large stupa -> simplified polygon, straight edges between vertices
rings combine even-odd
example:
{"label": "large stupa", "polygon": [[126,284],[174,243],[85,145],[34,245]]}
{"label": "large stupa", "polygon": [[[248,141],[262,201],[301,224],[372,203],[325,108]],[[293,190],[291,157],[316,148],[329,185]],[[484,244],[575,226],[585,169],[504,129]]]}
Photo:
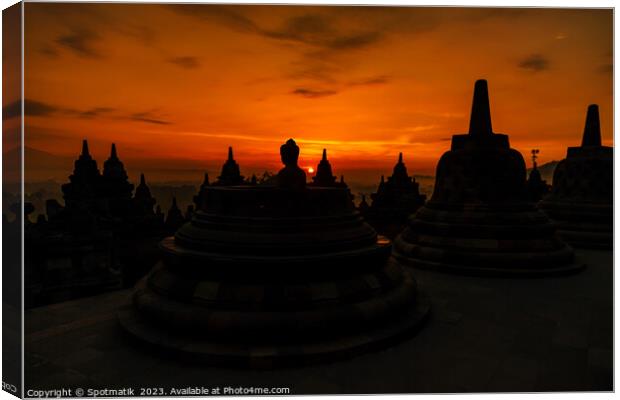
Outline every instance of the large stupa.
{"label": "large stupa", "polygon": [[602,146],[598,105],[589,105],[586,120],[581,146],[568,148],[567,157],[558,164],[554,172],[552,188],[550,193],[540,204],[542,209],[557,223],[559,233],[564,240],[576,247],[607,249],[613,249],[613,147]]}
{"label": "large stupa", "polygon": [[529,200],[526,185],[526,166],[521,154],[510,147],[508,135],[495,133],[492,129],[487,84],[486,80],[478,80],[475,85],[469,133],[453,136],[450,150],[443,154],[437,166],[435,187],[432,198],[409,219],[408,227],[396,238],[394,243],[395,255],[398,259],[420,268],[432,268],[456,273],[502,275],[538,275],[576,271],[583,266],[574,263],[574,251],[556,235],[554,223]]}
{"label": "large stupa", "polygon": [[259,368],[314,362],[349,356],[387,345],[416,331],[424,320],[429,308],[428,301],[418,293],[415,281],[408,271],[390,257],[391,242],[378,235],[363,219],[352,204],[349,189],[344,186],[307,185],[305,173],[297,166],[299,148],[291,138],[279,149],[284,166],[273,185],[204,185],[204,205],[194,213],[192,220],[160,243],[163,259],[136,287],[130,302],[118,313],[122,326],[135,337],[159,349],[221,365],[231,364]]}

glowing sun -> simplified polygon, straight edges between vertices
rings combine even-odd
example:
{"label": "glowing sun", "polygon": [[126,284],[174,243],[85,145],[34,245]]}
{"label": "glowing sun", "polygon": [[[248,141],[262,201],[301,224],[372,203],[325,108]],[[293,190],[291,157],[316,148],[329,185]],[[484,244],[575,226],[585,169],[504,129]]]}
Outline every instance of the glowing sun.
{"label": "glowing sun", "polygon": [[314,171],[315,171],[313,167],[308,167],[308,169],[307,169],[309,173],[314,173]]}

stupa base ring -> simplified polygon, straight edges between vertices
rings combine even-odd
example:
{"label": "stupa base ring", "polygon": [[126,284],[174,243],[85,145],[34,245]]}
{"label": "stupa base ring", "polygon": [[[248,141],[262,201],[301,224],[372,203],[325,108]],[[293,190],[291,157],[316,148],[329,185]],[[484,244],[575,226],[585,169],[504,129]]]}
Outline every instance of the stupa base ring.
{"label": "stupa base ring", "polygon": [[460,275],[494,277],[516,277],[531,278],[574,274],[584,269],[586,265],[582,263],[573,263],[551,268],[506,268],[500,267],[496,268],[490,267],[479,267],[464,265],[441,263],[409,257],[398,252],[394,251],[392,256],[402,264],[411,267],[426,270],[432,270]]}
{"label": "stupa base ring", "polygon": [[151,324],[138,314],[130,303],[121,308],[117,314],[121,327],[133,337],[149,347],[166,354],[209,365],[225,366],[242,368],[265,369],[313,364],[350,358],[371,351],[384,349],[416,334],[428,318],[431,306],[429,297],[418,291],[416,302],[397,319],[376,328],[356,334],[318,342],[256,345],[219,342],[185,336],[177,332],[160,328]]}

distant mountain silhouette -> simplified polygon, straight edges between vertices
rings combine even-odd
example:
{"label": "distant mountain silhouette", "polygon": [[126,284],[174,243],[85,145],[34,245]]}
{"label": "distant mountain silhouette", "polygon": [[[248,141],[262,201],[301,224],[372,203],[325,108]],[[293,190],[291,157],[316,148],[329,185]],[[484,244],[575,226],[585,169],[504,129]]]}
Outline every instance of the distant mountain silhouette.
{"label": "distant mountain silhouette", "polygon": [[[60,163],[66,164],[67,162],[71,163],[74,159],[71,157],[54,155],[54,154],[27,146],[26,145],[24,150],[25,156],[30,161],[36,161],[38,165],[45,163],[46,166],[53,165],[51,166],[57,165]],[[4,156],[10,159],[17,159],[20,150],[18,146],[5,152]]]}
{"label": "distant mountain silhouette", "polygon": [[[25,163],[26,168],[25,172],[27,176],[29,171],[35,171],[42,170],[54,172],[62,172],[63,175],[68,175],[72,169],[73,165],[73,157],[55,155],[48,152],[25,146],[24,153],[26,164]],[[20,147],[16,147],[4,152],[4,165],[13,166],[19,165]]]}

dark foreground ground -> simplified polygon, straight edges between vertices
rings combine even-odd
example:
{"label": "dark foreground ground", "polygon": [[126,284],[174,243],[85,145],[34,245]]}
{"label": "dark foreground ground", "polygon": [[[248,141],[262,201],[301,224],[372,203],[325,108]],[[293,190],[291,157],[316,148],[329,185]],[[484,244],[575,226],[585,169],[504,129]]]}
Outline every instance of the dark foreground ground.
{"label": "dark foreground ground", "polygon": [[194,365],[156,354],[129,341],[117,324],[115,310],[130,293],[123,291],[31,310],[26,313],[26,389],[80,388],[97,387],[119,388],[203,386],[211,388],[228,386],[289,387],[291,394],[462,392],[509,391],[613,391],[613,252],[586,251],[578,250],[578,260],[588,264],[588,268],[576,275],[555,278],[513,279],[464,277],[419,270],[414,271],[420,288],[431,297],[433,307],[430,321],[416,336],[389,349],[330,364],[265,371],[226,369]]}

